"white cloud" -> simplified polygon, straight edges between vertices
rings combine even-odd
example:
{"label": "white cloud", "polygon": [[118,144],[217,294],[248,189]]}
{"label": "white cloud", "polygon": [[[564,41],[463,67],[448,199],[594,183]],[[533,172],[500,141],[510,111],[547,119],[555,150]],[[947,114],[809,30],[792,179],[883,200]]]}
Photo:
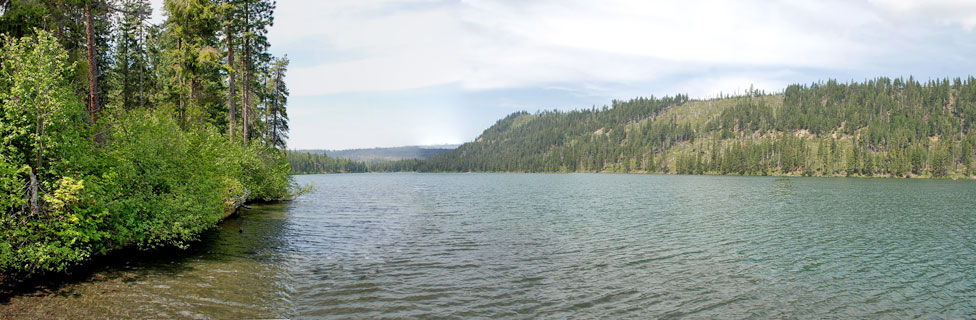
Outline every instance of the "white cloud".
{"label": "white cloud", "polygon": [[[404,1],[382,0],[331,0],[329,1],[278,1],[275,15],[275,23],[269,34],[276,45],[301,45],[304,41],[315,38],[327,39],[331,45],[348,50],[361,50],[375,54],[383,53],[381,49],[436,45],[445,42],[458,42],[458,23],[452,7],[443,5],[431,5],[431,1],[424,0]],[[411,6],[422,6],[419,8],[411,8]]]}
{"label": "white cloud", "polygon": [[555,1],[517,2],[468,0],[457,2],[413,1],[330,1],[306,3],[279,2],[278,19],[270,35],[276,46],[299,51],[309,38],[325,39],[332,49],[353,54],[354,58],[330,59],[325,57],[308,67],[294,68],[290,75],[296,95],[311,95],[342,92],[394,90],[457,82],[464,88],[475,90],[545,85],[554,83],[621,82],[655,80],[694,68],[729,65],[766,66],[786,66],[806,68],[845,68],[870,60],[872,48],[863,42],[856,30],[879,19],[874,13],[843,1],[812,5],[805,2],[772,3],[761,1],[732,2],[712,0],[674,2],[608,1]]}
{"label": "white cloud", "polygon": [[[326,45],[348,54],[353,58],[330,60],[330,57],[319,57],[317,61],[306,61],[304,66],[292,67],[288,76],[293,95],[314,95],[347,92],[401,90],[457,82],[461,80],[466,72],[461,61],[461,25],[452,7],[424,1],[322,1],[309,4],[278,2],[276,22],[269,35],[275,46],[293,50],[302,50],[312,39],[326,39]],[[412,8],[408,6],[425,6],[421,8]]]}
{"label": "white cloud", "polygon": [[976,26],[976,1],[972,0],[869,0],[869,2],[891,16],[896,19],[905,20],[935,21],[946,24],[957,24],[971,30]]}
{"label": "white cloud", "polygon": [[[468,1],[466,21],[482,27],[489,32],[510,34],[522,40],[535,44],[607,53],[648,57],[674,61],[709,63],[770,64],[796,63],[814,66],[832,65],[844,62],[847,55],[861,47],[857,43],[831,33],[808,30],[794,21],[791,16],[797,9],[782,5],[765,3],[718,1],[643,2],[613,0],[597,2],[575,1],[548,1],[525,8],[520,4],[501,5],[495,2]],[[770,10],[771,5],[781,10]]]}
{"label": "white cloud", "polygon": [[387,91],[419,88],[456,82],[461,78],[461,66],[455,57],[448,56],[436,61],[427,60],[433,55],[439,54],[428,50],[418,50],[414,49],[407,52],[401,51],[394,55],[388,55],[302,68],[291,68],[288,75],[290,91],[294,95],[316,95],[347,92],[370,91]]}

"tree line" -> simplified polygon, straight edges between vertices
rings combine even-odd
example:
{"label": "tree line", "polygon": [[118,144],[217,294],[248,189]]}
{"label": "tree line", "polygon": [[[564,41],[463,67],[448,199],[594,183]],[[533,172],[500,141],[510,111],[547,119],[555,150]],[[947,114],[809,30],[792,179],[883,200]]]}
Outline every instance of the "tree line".
{"label": "tree line", "polygon": [[304,174],[325,173],[356,173],[379,172],[403,172],[418,171],[424,160],[416,159],[409,159],[394,161],[359,161],[329,156],[323,152],[315,152],[287,151],[287,158],[294,173]]}
{"label": "tree line", "polygon": [[700,174],[915,177],[970,177],[976,175],[976,136],[972,132],[976,119],[976,78],[937,79],[921,82],[913,78],[882,78],[842,83],[835,80],[787,87],[782,93],[771,94],[753,89],[742,95],[692,101],[685,95],[670,97],[641,97],[629,100],[616,100],[606,107],[567,111],[516,112],[500,120],[483,132],[476,140],[423,161],[402,162],[386,166],[392,170],[440,172],[626,172]]}
{"label": "tree line", "polygon": [[289,166],[285,153],[288,128],[286,71],[290,60],[270,55],[267,33],[274,20],[274,0],[164,0],[165,21],[160,24],[149,23],[152,10],[149,0],[0,0],[0,235],[0,284],[38,273],[57,271],[119,247],[184,246],[244,201],[288,198],[292,191]]}

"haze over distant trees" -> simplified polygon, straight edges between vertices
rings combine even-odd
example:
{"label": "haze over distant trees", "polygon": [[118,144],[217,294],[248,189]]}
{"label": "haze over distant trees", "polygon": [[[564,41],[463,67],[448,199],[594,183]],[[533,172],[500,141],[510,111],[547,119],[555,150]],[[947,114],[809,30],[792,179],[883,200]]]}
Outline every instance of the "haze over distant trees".
{"label": "haze over distant trees", "polygon": [[306,152],[316,154],[326,154],[335,158],[366,162],[389,161],[393,161],[411,159],[425,159],[437,154],[443,152],[455,149],[459,145],[436,145],[434,146],[409,146],[397,147],[332,150],[311,149],[307,150],[296,150],[293,152]]}

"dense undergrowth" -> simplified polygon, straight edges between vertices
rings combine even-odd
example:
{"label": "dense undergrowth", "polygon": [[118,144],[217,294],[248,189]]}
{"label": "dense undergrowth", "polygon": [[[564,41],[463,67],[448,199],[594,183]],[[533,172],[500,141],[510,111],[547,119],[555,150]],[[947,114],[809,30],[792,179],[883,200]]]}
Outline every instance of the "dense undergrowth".
{"label": "dense undergrowth", "polygon": [[39,30],[36,36],[5,39],[0,79],[0,226],[0,283],[46,272],[56,272],[100,254],[123,247],[154,248],[162,246],[185,246],[226,216],[233,198],[249,193],[248,200],[274,200],[288,197],[290,190],[290,168],[283,152],[266,144],[233,142],[209,123],[180,121],[170,107],[105,110],[96,122],[87,117],[85,104],[77,98],[67,77],[75,66],[53,36]]}

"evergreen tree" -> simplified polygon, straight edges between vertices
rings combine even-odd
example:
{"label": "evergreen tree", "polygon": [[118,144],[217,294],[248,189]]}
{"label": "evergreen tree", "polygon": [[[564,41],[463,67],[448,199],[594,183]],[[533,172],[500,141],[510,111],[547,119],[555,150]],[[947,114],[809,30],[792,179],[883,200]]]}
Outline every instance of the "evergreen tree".
{"label": "evergreen tree", "polygon": [[268,134],[268,139],[269,144],[280,149],[285,149],[285,142],[288,137],[288,116],[286,110],[286,106],[289,93],[285,81],[285,74],[287,70],[289,62],[287,55],[281,58],[275,59],[268,78],[268,97],[266,100],[266,108],[268,112],[267,120]]}
{"label": "evergreen tree", "polygon": [[112,69],[112,90],[109,104],[129,110],[137,106],[146,106],[149,101],[147,94],[149,90],[147,84],[150,80],[149,74],[150,70],[146,47],[147,22],[151,14],[151,6],[147,0],[123,0],[121,4],[120,13],[116,22],[117,27],[114,41],[116,45],[115,58],[115,63]]}

